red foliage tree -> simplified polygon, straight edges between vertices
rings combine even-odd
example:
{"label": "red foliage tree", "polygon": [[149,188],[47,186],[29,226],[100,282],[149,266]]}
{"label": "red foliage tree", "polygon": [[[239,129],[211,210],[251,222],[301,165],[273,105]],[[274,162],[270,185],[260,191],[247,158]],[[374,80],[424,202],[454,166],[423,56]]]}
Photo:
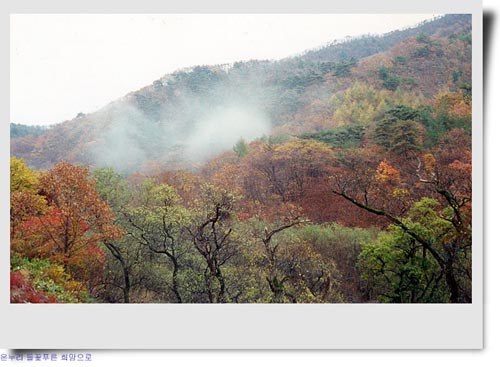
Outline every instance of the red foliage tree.
{"label": "red foliage tree", "polygon": [[98,246],[100,242],[119,238],[123,232],[114,224],[114,217],[107,203],[100,199],[96,190],[94,181],[90,178],[88,169],[64,162],[60,162],[52,169],[42,174],[39,181],[40,191],[47,199],[50,209],[44,215],[33,217],[25,221],[22,226],[25,239],[22,255],[30,257],[39,257],[48,258],[52,262],[64,265],[65,269],[77,280],[86,282],[90,290],[96,285],[104,268],[104,254]]}

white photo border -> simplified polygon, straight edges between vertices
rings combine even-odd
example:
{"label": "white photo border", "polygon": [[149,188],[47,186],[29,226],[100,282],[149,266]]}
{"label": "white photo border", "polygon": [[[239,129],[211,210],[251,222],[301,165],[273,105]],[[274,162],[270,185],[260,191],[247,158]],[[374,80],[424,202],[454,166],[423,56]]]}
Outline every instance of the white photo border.
{"label": "white photo border", "polygon": [[0,347],[16,349],[481,349],[483,345],[483,140],[482,5],[480,0],[420,0],[416,3],[397,0],[358,0],[342,1],[314,0],[302,1],[294,0],[237,2],[224,0],[186,0],[179,2],[116,0],[108,1],[90,0],[71,3],[61,0],[7,0],[0,5],[0,49],[3,55],[9,55],[10,14],[29,13],[259,13],[381,13],[439,13],[472,14],[473,46],[472,68],[473,100],[473,295],[471,304],[301,304],[297,305],[255,304],[195,305],[153,304],[10,304],[9,295],[10,262],[9,231],[9,59],[2,56],[0,71],[1,115],[0,132],[0,198],[0,323]]}

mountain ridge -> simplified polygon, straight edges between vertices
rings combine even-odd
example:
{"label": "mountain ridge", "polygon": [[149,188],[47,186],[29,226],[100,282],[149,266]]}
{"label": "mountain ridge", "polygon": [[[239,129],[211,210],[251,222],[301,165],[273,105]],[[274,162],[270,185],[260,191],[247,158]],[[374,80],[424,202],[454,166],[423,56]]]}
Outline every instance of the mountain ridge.
{"label": "mountain ridge", "polygon": [[[276,61],[256,60],[220,65],[203,65],[175,71],[138,90],[129,93],[98,110],[55,125],[37,135],[11,136],[11,155],[25,159],[30,166],[45,169],[62,160],[93,166],[112,166],[122,170],[147,170],[152,162],[171,162],[165,165],[172,169],[172,162],[182,160],[181,168],[191,165],[210,151],[215,155],[230,148],[231,144],[206,143],[193,130],[205,131],[214,142],[219,134],[235,140],[240,135],[249,141],[263,135],[283,134],[288,135],[334,127],[347,122],[334,117],[344,102],[336,106],[331,102],[354,86],[365,83],[408,98],[410,94],[427,103],[438,91],[436,86],[447,85],[453,91],[459,91],[470,79],[470,41],[466,38],[471,28],[470,15],[447,15],[411,28],[390,32],[380,36],[363,36]],[[234,121],[242,121],[238,125],[254,125],[260,127],[251,131],[233,129]],[[205,150],[200,150],[190,142],[202,145]]]}

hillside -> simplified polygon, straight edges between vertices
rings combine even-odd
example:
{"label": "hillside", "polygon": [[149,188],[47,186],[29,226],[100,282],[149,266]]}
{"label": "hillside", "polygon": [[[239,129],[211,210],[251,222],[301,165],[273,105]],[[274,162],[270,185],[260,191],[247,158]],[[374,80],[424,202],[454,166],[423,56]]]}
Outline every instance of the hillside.
{"label": "hillside", "polygon": [[362,116],[348,99],[368,86],[378,93],[374,98],[389,105],[407,104],[413,107],[432,103],[434,96],[445,88],[451,92],[461,92],[470,87],[471,71],[470,17],[465,15],[448,15],[412,28],[393,32],[381,36],[365,36],[330,45],[279,61],[259,61],[237,62],[231,65],[198,66],[166,75],[150,85],[129,94],[94,113],[84,114],[35,134],[11,134],[11,155],[24,159],[32,167],[45,169],[62,160],[94,166],[112,166],[121,171],[147,170],[151,167],[177,168],[196,167],[201,162],[231,148],[240,137],[248,141],[266,135],[293,135],[333,128],[348,123],[368,125],[381,115],[382,106]]}

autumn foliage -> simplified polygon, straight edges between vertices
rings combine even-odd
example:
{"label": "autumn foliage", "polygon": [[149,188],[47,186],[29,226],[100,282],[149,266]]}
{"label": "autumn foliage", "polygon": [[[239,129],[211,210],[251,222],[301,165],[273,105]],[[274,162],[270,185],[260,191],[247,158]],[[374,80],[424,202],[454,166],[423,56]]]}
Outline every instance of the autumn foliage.
{"label": "autumn foliage", "polygon": [[61,162],[52,169],[42,174],[37,178],[36,185],[11,193],[11,214],[14,213],[14,219],[11,223],[11,248],[14,255],[31,259],[48,259],[51,263],[61,265],[72,278],[87,285],[88,291],[92,292],[99,284],[105,267],[105,256],[98,244],[103,241],[117,238],[122,235],[120,229],[113,224],[114,217],[107,203],[100,199],[88,169]]}
{"label": "autumn foliage", "polygon": [[[124,99],[136,108],[126,114],[131,141],[140,146],[144,155],[119,157],[118,170],[100,167],[85,148],[100,146],[107,151],[110,165],[114,154],[105,143],[106,135],[96,132],[97,121],[111,121],[122,104],[82,118],[77,128],[71,121],[35,136],[20,136],[13,147],[36,170],[27,166],[24,160],[11,157],[10,227],[11,231],[11,303],[85,302],[186,303],[299,303],[372,302],[411,303],[472,303],[472,111],[470,23],[459,15],[431,33],[412,33],[397,42],[388,38],[354,40],[368,49],[349,51],[361,59],[329,60],[349,48],[342,44],[279,62],[238,62],[226,70],[216,66],[177,72]],[[160,122],[175,117],[186,132],[194,126],[194,110],[222,98],[223,91],[263,108],[271,123],[269,134],[255,139],[235,139],[233,148],[196,159],[182,151],[182,136],[173,146],[166,143]],[[266,87],[260,95],[244,87],[250,75]]]}

